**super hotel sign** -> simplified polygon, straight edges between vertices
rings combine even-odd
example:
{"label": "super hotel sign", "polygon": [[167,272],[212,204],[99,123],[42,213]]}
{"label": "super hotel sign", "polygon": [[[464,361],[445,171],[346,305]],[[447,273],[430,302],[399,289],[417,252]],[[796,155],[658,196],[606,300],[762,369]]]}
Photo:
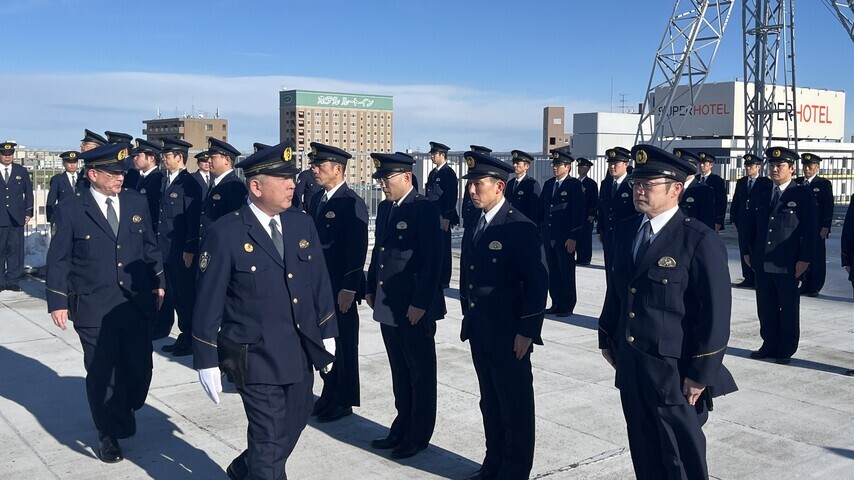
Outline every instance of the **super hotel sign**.
{"label": "super hotel sign", "polygon": [[280,91],[280,107],[298,106],[303,107],[320,107],[327,108],[360,109],[387,111],[393,110],[393,97],[389,96],[382,96],[366,95],[343,93],[321,92],[297,90]]}

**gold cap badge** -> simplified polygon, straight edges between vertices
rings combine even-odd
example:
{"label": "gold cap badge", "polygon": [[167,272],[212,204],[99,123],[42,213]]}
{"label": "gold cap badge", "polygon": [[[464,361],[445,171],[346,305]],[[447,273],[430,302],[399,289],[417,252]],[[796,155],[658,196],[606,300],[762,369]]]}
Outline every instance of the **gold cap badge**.
{"label": "gold cap badge", "polygon": [[466,158],[467,166],[470,168],[474,168],[476,164],[475,158],[471,156],[467,156]]}
{"label": "gold cap badge", "polygon": [[647,153],[643,150],[639,150],[636,154],[635,158],[636,162],[640,165],[646,164],[648,160],[648,156]]}
{"label": "gold cap badge", "polygon": [[283,160],[286,162],[290,162],[292,158],[293,152],[293,151],[291,147],[286,147],[283,153]]}

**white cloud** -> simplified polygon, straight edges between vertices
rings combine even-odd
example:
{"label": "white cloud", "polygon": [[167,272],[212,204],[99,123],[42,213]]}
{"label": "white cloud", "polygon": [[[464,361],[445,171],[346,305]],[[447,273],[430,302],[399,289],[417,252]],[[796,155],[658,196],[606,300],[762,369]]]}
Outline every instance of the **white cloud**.
{"label": "white cloud", "polygon": [[24,145],[61,149],[76,147],[83,129],[124,131],[141,137],[142,120],[154,118],[159,108],[164,117],[202,111],[213,114],[218,108],[222,117],[229,120],[230,143],[245,151],[251,150],[251,142],[277,143],[279,130],[278,93],[281,88],[390,95],[394,97],[395,125],[395,149],[425,149],[429,140],[441,141],[457,149],[464,149],[474,143],[505,151],[515,148],[537,151],[541,148],[543,106],[554,105],[567,107],[567,128],[571,129],[571,113],[604,110],[607,106],[568,98],[540,97],[510,92],[487,91],[449,85],[387,85],[351,82],[333,79],[289,76],[226,77],[205,75],[118,72],[110,73],[0,75],[0,82],[6,92],[15,92],[7,100],[0,121],[0,135],[14,139]]}

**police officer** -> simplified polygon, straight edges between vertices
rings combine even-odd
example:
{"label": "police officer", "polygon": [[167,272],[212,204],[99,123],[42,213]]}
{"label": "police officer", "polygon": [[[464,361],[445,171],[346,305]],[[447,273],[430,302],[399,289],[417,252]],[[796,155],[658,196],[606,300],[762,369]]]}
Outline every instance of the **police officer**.
{"label": "police officer", "polygon": [[751,154],[747,154],[742,157],[746,174],[737,181],[732,201],[730,207],[730,222],[735,225],[738,234],[740,250],[740,260],[743,280],[734,286],[738,288],[755,288],[755,278],[753,269],[746,264],[743,257],[747,253],[741,249],[744,244],[743,239],[747,228],[746,223],[752,199],[763,189],[773,188],[773,184],[769,178],[759,175],[761,165],[763,161],[761,157]]}
{"label": "police officer", "polygon": [[584,195],[580,182],[569,175],[574,158],[564,150],[556,149],[551,151],[554,177],[545,182],[541,199],[540,216],[540,224],[547,263],[549,271],[549,292],[553,305],[545,312],[561,317],[566,317],[572,314],[577,302],[575,258],[575,252],[578,240],[583,233],[583,224],[586,211]]}
{"label": "police officer", "polygon": [[240,208],[246,202],[247,188],[234,172],[234,163],[240,152],[228,143],[209,137],[207,152],[211,166],[211,171],[214,176],[213,185],[209,190],[201,207],[199,236],[203,241],[205,233],[217,219]]}
{"label": "police officer", "polygon": [[214,176],[211,174],[210,159],[207,151],[198,152],[194,157],[197,162],[198,170],[190,175],[198,182],[201,188],[202,195],[202,199],[206,198],[209,190],[213,185]]}
{"label": "police officer", "polygon": [[[464,228],[474,228],[476,225],[466,225],[467,218],[471,218],[471,213],[477,209],[473,205],[469,191],[470,182],[466,182],[464,189],[463,198],[461,206],[462,219]],[[470,145],[470,151],[477,152],[488,155],[493,151],[490,148],[478,145]]]}
{"label": "police officer", "polygon": [[134,161],[135,156],[131,153],[132,149],[133,136],[126,133],[111,131],[105,131],[107,144],[119,145],[126,149],[127,155],[124,164],[126,173],[123,188],[137,189],[139,181],[139,171],[135,168]]}
{"label": "police officer", "polygon": [[[854,288],[854,268],[851,267],[854,265],[854,194],[852,194],[850,200],[849,205],[846,211],[841,238],[841,264],[848,274],[848,278]],[[849,375],[853,371],[849,371]]]}
{"label": "police officer", "polygon": [[158,168],[160,160],[160,142],[156,143],[143,139],[138,138],[135,142],[135,147],[129,152],[135,169],[139,173],[136,185],[128,187],[133,189],[146,196],[151,213],[151,218],[156,232],[158,228],[158,220],[160,208],[160,203],[163,192],[164,182],[164,173]]}
{"label": "police officer", "polygon": [[[168,299],[170,299],[178,318],[179,336],[173,344],[161,346],[161,350],[176,356],[192,355],[192,343],[190,339],[192,327],[192,315],[196,297],[195,276],[193,257],[198,248],[198,232],[202,199],[202,187],[185,168],[189,150],[193,145],[180,139],[167,137],[160,140],[161,148],[160,153],[165,172],[162,189],[163,193],[159,206],[158,245],[163,257]],[[163,331],[167,336],[171,330],[173,318],[171,317],[162,324],[155,327],[155,336]]]}
{"label": "police officer", "polygon": [[297,178],[296,190],[294,196],[294,202],[293,207],[305,210],[309,207],[310,201],[317,192],[321,190],[321,188],[317,183],[312,168],[308,168],[300,173]]}
{"label": "police officer", "polygon": [[364,200],[344,182],[344,173],[351,155],[336,147],[313,142],[310,145],[312,150],[311,163],[315,178],[322,189],[311,199],[309,213],[314,220],[323,250],[336,304],[336,316],[338,320],[339,335],[336,339],[336,359],[330,372],[322,376],[324,381],[323,390],[312,413],[318,416],[317,420],[322,423],[334,421],[352,413],[352,406],[360,406],[360,397],[358,359],[359,317],[356,304],[363,298],[365,289],[364,267],[368,244],[368,212]]}
{"label": "police officer", "polygon": [[769,177],[774,184],[774,188],[762,190],[748,212],[747,228],[743,248],[747,253],[743,259],[755,271],[757,311],[760,323],[760,333],[763,343],[758,350],[751,352],[750,358],[757,359],[774,358],[778,364],[790,364],[790,358],[797,350],[799,339],[799,306],[798,281],[815,257],[817,230],[817,211],[814,198],[808,187],[797,185],[793,180],[794,165],[798,158],[797,152],[783,147],[772,147],[765,151],[770,171]]}
{"label": "police officer", "polygon": [[604,178],[600,184],[599,195],[599,205],[597,225],[599,240],[603,248],[604,261],[606,269],[606,277],[610,278],[610,261],[611,245],[614,240],[613,232],[617,223],[626,218],[638,215],[633,204],[631,188],[627,181],[628,175],[627,170],[631,157],[630,151],[622,147],[616,147],[605,151],[609,175]]}
{"label": "police officer", "polygon": [[15,291],[21,291],[19,281],[23,273],[24,251],[24,226],[28,224],[33,214],[33,186],[27,169],[21,165],[14,162],[14,156],[16,143],[7,141],[0,144],[0,198],[5,198],[5,202],[0,203],[0,264],[3,274],[0,285],[0,289]]}
{"label": "police officer", "polygon": [[52,176],[49,182],[49,191],[46,199],[45,208],[47,220],[51,222],[53,211],[56,205],[64,199],[73,195],[77,192],[78,188],[82,188],[82,180],[80,177],[78,169],[79,164],[78,159],[79,152],[73,151],[67,151],[60,154],[63,165],[65,171]]}
{"label": "police officer", "polygon": [[576,265],[590,265],[592,258],[592,243],[593,225],[597,215],[598,209],[598,201],[599,195],[597,182],[587,176],[593,164],[591,161],[583,157],[578,157],[576,161],[578,165],[578,178],[581,183],[585,199],[585,217],[582,223],[583,228],[577,245],[576,254]]}
{"label": "police officer", "polygon": [[411,171],[415,160],[407,154],[397,152],[393,154],[372,153],[375,169],[374,178],[378,180],[386,198],[378,205],[375,239],[368,274],[365,299],[373,311],[373,319],[379,322],[391,369],[394,396],[397,415],[387,436],[373,440],[371,446],[377,449],[392,449],[392,458],[409,458],[428,446],[435,425],[437,402],[436,356],[435,345],[436,321],[444,317],[446,309],[439,281],[442,259],[440,213],[434,204],[414,190]]}
{"label": "police officer", "polygon": [[[689,172],[683,184],[683,189],[679,204],[680,208],[685,216],[689,218],[693,218],[701,222],[710,228],[715,230],[716,214],[716,202],[714,189],[708,184],[701,183],[696,180],[695,174]],[[700,157],[696,154],[687,150],[676,148],[673,153],[676,156],[684,159],[694,166],[696,172],[699,167]]]}
{"label": "police officer", "polygon": [[102,136],[88,129],[84,129],[84,137],[80,141],[80,153],[85,152],[106,144],[107,144],[107,140]]}
{"label": "police officer", "polygon": [[78,157],[84,161],[91,188],[80,191],[57,206],[54,212],[54,233],[47,255],[46,289],[48,308],[54,323],[63,330],[70,318],[83,346],[87,396],[95,426],[99,434],[98,458],[105,463],[119,462],[124,457],[117,440],[135,435],[136,427],[134,412],[144,405],[152,375],[152,347],[149,335],[150,322],[163,300],[165,283],[161,258],[145,198],[136,192],[121,189],[126,153],[124,146],[105,145],[83,153]]}
{"label": "police officer", "polygon": [[548,283],[543,247],[536,225],[505,199],[505,180],[512,167],[496,158],[471,151],[466,157],[468,171],[464,178],[469,179],[473,203],[478,209],[473,214],[475,227],[464,232],[460,265],[460,298],[463,315],[461,340],[470,342],[472,358],[479,383],[487,453],[480,469],[466,479],[528,479],[534,456],[535,424],[533,382],[530,358],[534,343],[542,345],[541,333]]}
{"label": "police officer", "polygon": [[541,187],[538,181],[528,174],[531,163],[534,159],[529,153],[519,150],[512,150],[513,170],[515,175],[506,183],[506,190],[504,196],[518,212],[520,212],[533,222],[537,221],[538,210],[540,206]]}
{"label": "police officer", "polygon": [[312,406],[313,368],[323,369],[333,361],[334,343],[332,339],[337,333],[333,299],[320,241],[311,219],[306,213],[290,208],[298,170],[293,160],[293,143],[285,142],[247,157],[238,164],[246,177],[250,200],[211,227],[202,241],[197,288],[207,301],[196,303],[193,319],[194,361],[203,388],[214,403],[219,403],[221,388],[220,367],[234,383],[243,401],[248,422],[248,447],[226,468],[229,479],[286,479],[285,464],[307,422]]}
{"label": "police officer", "polygon": [[619,389],[635,474],[640,479],[708,479],[704,436],[701,428],[707,418],[713,397],[733,392],[737,389],[731,376],[722,363],[730,331],[731,297],[726,248],[719,236],[700,222],[687,217],[680,211],[678,204],[684,179],[697,168],[684,159],[650,145],[637,145],[632,150],[636,165],[630,180],[634,187],[633,202],[642,215],[622,220],[615,228],[613,270],[599,322],[599,345],[605,358],[616,370],[616,385]]}
{"label": "police officer", "polygon": [[441,215],[441,224],[443,232],[443,239],[442,250],[443,254],[442,269],[440,276],[440,284],[442,289],[448,288],[451,276],[451,233],[454,226],[458,225],[460,221],[456,208],[456,203],[458,195],[458,185],[457,176],[453,169],[447,164],[447,154],[450,148],[443,144],[436,142],[430,142],[430,155],[435,168],[429,172],[425,186],[425,196],[435,204]]}
{"label": "police officer", "polygon": [[801,157],[804,175],[794,180],[797,184],[805,187],[813,193],[817,205],[818,223],[817,237],[815,241],[816,250],[814,258],[802,279],[800,294],[816,298],[824,285],[826,276],[826,241],[830,232],[834,208],[834,201],[832,185],[829,180],[818,175],[821,158],[813,153],[803,153]]}
{"label": "police officer", "polygon": [[708,152],[699,151],[698,154],[699,160],[698,165],[700,174],[697,182],[701,184],[706,184],[713,188],[714,192],[714,230],[719,231],[724,229],[724,221],[726,212],[728,188],[725,180],[711,171],[716,162],[716,157]]}

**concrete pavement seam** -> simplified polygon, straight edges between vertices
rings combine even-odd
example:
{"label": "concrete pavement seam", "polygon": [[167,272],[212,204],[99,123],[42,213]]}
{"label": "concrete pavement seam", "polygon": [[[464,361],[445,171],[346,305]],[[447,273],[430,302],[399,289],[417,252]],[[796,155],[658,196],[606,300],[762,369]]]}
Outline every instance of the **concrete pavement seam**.
{"label": "concrete pavement seam", "polygon": [[0,410],[0,418],[14,433],[18,438],[39,460],[46,470],[50,472],[53,478],[59,480],[60,477],[53,471],[45,460],[22,434],[8,419]]}
{"label": "concrete pavement seam", "polygon": [[557,473],[560,473],[575,469],[582,466],[590,465],[606,461],[615,458],[623,456],[629,452],[628,448],[622,447],[617,449],[606,451],[596,455],[589,457],[578,462],[574,463],[533,476],[530,480],[536,480],[548,477]]}

